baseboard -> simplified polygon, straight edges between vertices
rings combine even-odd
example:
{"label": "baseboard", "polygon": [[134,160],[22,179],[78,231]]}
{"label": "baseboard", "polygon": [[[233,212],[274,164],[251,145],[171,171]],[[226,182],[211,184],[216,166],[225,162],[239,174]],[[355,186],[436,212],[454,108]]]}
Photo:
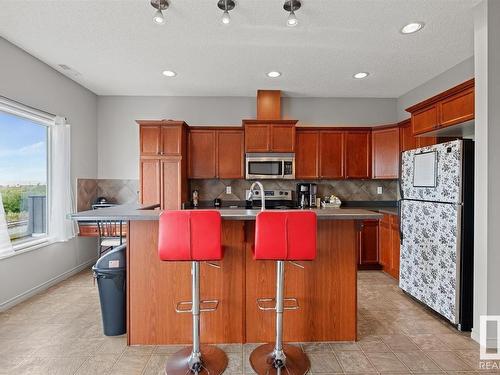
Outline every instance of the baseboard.
{"label": "baseboard", "polygon": [[96,258],[94,258],[55,277],[39,285],[32,288],[27,291],[8,300],[0,304],[0,312],[3,312],[12,307],[24,301],[58,283],[78,273],[96,262]]}

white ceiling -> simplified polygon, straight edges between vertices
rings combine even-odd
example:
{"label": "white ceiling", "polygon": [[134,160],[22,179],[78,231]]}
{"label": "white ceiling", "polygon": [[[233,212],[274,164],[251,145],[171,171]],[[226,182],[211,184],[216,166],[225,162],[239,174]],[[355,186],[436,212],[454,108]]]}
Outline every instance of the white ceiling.
{"label": "white ceiling", "polygon": [[[473,52],[473,21],[472,8],[479,0],[302,0],[303,6],[297,13],[300,24],[295,29],[284,26],[287,16],[282,7],[284,0],[236,0],[238,6],[231,12],[232,22],[227,26],[221,24],[217,0],[170,0],[171,7],[166,11],[166,25],[159,26],[152,23],[153,9],[147,0],[0,0],[0,35],[60,71],[59,64],[67,64],[81,75],[66,74],[71,78],[100,95],[254,96],[258,88],[281,89],[289,96],[332,97],[397,97],[471,56]],[[416,20],[425,22],[425,29],[413,35],[401,35],[398,30],[405,24]],[[366,70],[371,74],[367,79],[354,80],[351,74]],[[264,74],[271,70],[280,70],[283,77],[272,80]],[[177,71],[178,77],[166,78],[160,73],[166,69]]]}

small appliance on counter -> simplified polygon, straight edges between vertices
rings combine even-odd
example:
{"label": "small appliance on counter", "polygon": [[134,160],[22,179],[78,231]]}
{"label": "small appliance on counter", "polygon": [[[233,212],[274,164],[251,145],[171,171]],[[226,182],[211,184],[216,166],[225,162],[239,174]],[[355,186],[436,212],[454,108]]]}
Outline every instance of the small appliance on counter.
{"label": "small appliance on counter", "polygon": [[193,190],[192,195],[192,207],[194,208],[198,208],[199,204],[199,194],[198,190]]}
{"label": "small appliance on counter", "polygon": [[115,203],[111,203],[110,200],[107,199],[109,198],[103,197],[102,196],[97,198],[96,199],[92,205],[92,209],[94,210],[96,209],[112,207],[116,205]]}
{"label": "small appliance on counter", "polygon": [[297,201],[297,205],[302,208],[312,208],[316,207],[317,184],[311,183],[298,183],[296,190]]}
{"label": "small appliance on counter", "polygon": [[[264,190],[266,208],[271,209],[296,209],[297,207],[292,197],[292,190]],[[261,191],[257,189],[252,191],[252,196],[251,201],[247,201],[246,208],[261,207]],[[250,191],[246,189],[245,196],[248,196]]]}

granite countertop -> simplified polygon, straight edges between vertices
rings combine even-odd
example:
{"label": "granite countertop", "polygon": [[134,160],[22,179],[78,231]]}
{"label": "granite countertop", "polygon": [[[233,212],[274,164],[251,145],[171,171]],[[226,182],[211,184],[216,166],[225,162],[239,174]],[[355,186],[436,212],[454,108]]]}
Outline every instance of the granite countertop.
{"label": "granite countertop", "polygon": [[[70,215],[70,218],[81,222],[103,220],[121,220],[125,221],[158,220],[161,211],[153,206],[144,206],[137,204],[129,204],[94,210],[84,211]],[[372,209],[348,208],[328,208],[326,209],[309,209],[317,213],[318,220],[354,220],[377,219],[382,218],[382,214],[376,212]],[[222,218],[226,220],[255,220],[256,215],[261,211],[259,209],[227,208],[220,209]]]}

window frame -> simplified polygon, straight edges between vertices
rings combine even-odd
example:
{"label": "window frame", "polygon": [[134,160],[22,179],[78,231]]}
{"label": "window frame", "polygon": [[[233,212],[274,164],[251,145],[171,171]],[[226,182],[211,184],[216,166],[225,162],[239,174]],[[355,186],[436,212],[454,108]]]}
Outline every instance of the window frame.
{"label": "window frame", "polygon": [[51,161],[52,145],[52,130],[55,123],[56,116],[27,106],[4,97],[0,96],[0,112],[19,117],[30,121],[45,128],[46,132],[46,163],[47,167],[46,176],[46,235],[21,241],[17,244],[12,242],[13,253],[0,256],[0,260],[6,258],[37,249],[55,243],[51,231],[51,222],[50,218],[51,214],[52,178],[52,165]]}

